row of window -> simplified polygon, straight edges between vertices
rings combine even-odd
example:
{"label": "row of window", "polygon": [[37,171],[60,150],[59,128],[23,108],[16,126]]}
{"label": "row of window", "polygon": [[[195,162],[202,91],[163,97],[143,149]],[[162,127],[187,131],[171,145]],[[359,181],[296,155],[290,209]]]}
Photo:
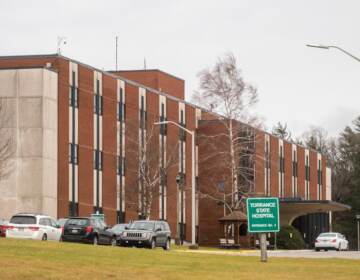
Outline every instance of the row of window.
{"label": "row of window", "polygon": [[[79,148],[77,144],[75,144],[69,143],[69,163],[73,164],[78,165],[79,161]],[[94,169],[102,170],[103,168],[103,152],[98,150],[94,150],[93,153],[94,165]],[[125,175],[125,158],[123,157],[117,156],[116,164],[117,174],[120,175]]]}
{"label": "row of window", "polygon": [[[308,156],[306,156],[305,165],[305,179],[306,181],[310,181],[310,169],[309,160]],[[279,172],[284,174],[285,170],[285,160],[282,154],[280,154],[279,161]],[[292,161],[292,176],[297,177],[298,177],[298,163],[295,159],[295,161]],[[319,160],[319,163],[320,169],[318,169],[318,184],[321,185],[322,183],[322,175],[321,164],[321,160]],[[265,153],[265,167],[266,169],[270,169],[270,158],[268,153]]]}

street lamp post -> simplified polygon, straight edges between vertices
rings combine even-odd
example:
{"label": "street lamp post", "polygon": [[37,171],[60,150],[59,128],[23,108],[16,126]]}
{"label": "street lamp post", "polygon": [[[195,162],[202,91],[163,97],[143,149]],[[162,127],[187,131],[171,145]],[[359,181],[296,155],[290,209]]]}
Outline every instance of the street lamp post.
{"label": "street lamp post", "polygon": [[[324,49],[336,49],[340,51],[357,61],[360,62],[360,58],[359,58],[345,50],[337,46],[323,45],[315,45],[307,44],[306,46],[308,47]],[[357,243],[358,251],[360,251],[360,215],[356,215],[357,225]]]}
{"label": "street lamp post", "polygon": [[173,121],[163,121],[161,122],[156,122],[153,124],[157,125],[168,124],[172,124],[176,126],[190,134],[192,138],[192,181],[191,194],[192,194],[191,198],[192,210],[192,214],[191,237],[191,245],[196,245],[195,238],[196,225],[195,224],[196,220],[195,215],[196,217],[196,212],[195,206],[196,208],[195,187],[195,148],[196,150],[195,141],[195,131],[192,131],[187,129]]}
{"label": "street lamp post", "polygon": [[308,47],[324,49],[336,49],[342,52],[359,62],[360,62],[360,58],[357,57],[345,50],[337,46],[318,45],[314,45],[308,44],[306,46]]}

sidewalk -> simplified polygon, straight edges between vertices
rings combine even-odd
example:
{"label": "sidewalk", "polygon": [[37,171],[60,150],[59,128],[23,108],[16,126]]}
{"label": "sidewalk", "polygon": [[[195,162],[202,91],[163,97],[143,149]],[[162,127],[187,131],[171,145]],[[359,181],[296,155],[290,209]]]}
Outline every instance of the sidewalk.
{"label": "sidewalk", "polygon": [[[356,251],[340,251],[342,252],[333,251],[323,252],[325,251],[318,252],[311,250],[268,250],[268,256],[271,257],[299,258],[333,258],[352,259],[356,259],[360,260],[360,252]],[[229,256],[256,256],[260,257],[260,250],[238,250],[234,251],[230,250],[204,250],[198,249],[200,250],[175,250],[173,251],[182,253],[205,254],[220,255]]]}

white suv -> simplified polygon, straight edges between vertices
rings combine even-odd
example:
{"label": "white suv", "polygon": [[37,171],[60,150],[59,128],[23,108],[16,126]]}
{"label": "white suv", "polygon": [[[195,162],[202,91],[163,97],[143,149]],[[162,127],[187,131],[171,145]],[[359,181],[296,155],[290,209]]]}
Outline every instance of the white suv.
{"label": "white suv", "polygon": [[6,237],[9,238],[34,239],[35,240],[54,240],[59,241],[61,237],[62,233],[61,229],[57,224],[55,220],[51,217],[43,215],[31,214],[17,214],[12,217],[9,222],[6,229]]}

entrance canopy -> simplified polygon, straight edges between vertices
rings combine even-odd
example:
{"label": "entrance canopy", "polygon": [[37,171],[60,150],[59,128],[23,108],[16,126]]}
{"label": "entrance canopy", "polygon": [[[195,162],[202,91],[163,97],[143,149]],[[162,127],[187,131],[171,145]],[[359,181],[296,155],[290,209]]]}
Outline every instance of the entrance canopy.
{"label": "entrance canopy", "polygon": [[286,225],[291,225],[294,220],[298,217],[308,214],[315,213],[334,212],[350,210],[351,208],[350,206],[336,202],[327,200],[311,200],[289,199],[280,199],[280,222],[281,226]]}

